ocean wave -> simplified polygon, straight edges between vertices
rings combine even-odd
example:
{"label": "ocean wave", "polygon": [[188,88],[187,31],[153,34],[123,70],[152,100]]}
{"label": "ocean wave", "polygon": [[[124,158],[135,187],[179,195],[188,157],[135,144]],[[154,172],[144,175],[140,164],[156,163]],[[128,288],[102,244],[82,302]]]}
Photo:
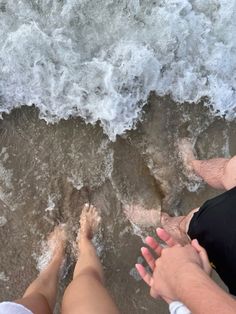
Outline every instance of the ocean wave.
{"label": "ocean wave", "polygon": [[99,120],[109,138],[113,141],[117,134],[121,134],[126,130],[131,129],[139,118],[150,91],[154,91],[159,95],[171,95],[176,102],[199,102],[202,97],[207,97],[215,113],[223,115],[230,119],[235,117],[236,109],[236,19],[236,0],[146,0],[119,1],[111,0],[71,0],[65,1],[47,0],[35,1],[23,0],[17,3],[13,0],[0,1],[0,112],[9,112],[13,108],[23,104],[30,105],[35,104],[40,110],[40,117],[49,122],[54,122],[74,116],[81,116],[88,122],[95,123]]}

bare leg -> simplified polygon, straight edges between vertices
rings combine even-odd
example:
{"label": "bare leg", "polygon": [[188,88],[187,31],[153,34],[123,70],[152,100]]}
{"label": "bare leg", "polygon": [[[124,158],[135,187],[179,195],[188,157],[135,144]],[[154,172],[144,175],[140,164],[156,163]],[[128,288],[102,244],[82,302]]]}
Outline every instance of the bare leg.
{"label": "bare leg", "polygon": [[219,158],[207,160],[193,160],[192,163],[195,172],[201,177],[202,177],[204,181],[214,188],[219,189],[224,189],[228,190],[236,186],[236,156],[230,159]]}
{"label": "bare leg", "polygon": [[204,181],[214,188],[219,189],[225,189],[225,187],[223,183],[224,172],[229,160],[221,158],[216,158],[218,159],[202,160],[193,160],[192,163],[194,171],[201,177],[202,177]]}
{"label": "bare leg", "polygon": [[77,244],[78,245],[79,257],[74,270],[73,280],[67,288],[64,295],[62,303],[62,313],[69,314],[118,314],[119,312],[109,294],[104,286],[103,272],[101,263],[97,256],[95,248],[91,241],[94,232],[100,220],[97,211],[93,206],[85,205],[81,215],[80,226],[81,224],[79,238]]}
{"label": "bare leg", "polygon": [[50,261],[44,270],[40,272],[39,276],[32,282],[25,292],[22,298],[14,301],[24,306],[30,310],[35,314],[48,314],[52,313],[55,305],[57,290],[59,269],[63,260],[64,254],[65,245],[66,237],[64,228],[61,226],[57,226],[51,234],[48,243],[48,247],[51,252],[52,256]]}
{"label": "bare leg", "polygon": [[179,148],[181,157],[186,168],[189,172],[194,171],[196,175],[200,177],[207,183],[214,188],[219,189],[224,189],[228,190],[236,186],[236,156],[230,159],[222,158],[218,158],[207,160],[197,160],[194,154],[193,144],[187,139],[182,139],[179,143]]}

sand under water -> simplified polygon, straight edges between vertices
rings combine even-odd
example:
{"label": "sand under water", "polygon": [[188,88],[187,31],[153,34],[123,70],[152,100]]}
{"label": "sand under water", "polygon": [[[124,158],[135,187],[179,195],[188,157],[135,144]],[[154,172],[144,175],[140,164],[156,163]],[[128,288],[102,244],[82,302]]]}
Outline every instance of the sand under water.
{"label": "sand under water", "polygon": [[[122,313],[168,313],[167,306],[161,301],[155,301],[150,298],[148,289],[138,277],[134,269],[135,263],[140,260],[140,250],[143,236],[154,232],[153,228],[141,229],[129,222],[123,212],[125,204],[139,204],[147,209],[160,208],[172,214],[186,213],[191,209],[199,206],[206,199],[218,193],[202,183],[192,181],[186,174],[179,158],[177,141],[186,136],[194,141],[198,158],[226,157],[236,154],[236,122],[214,116],[205,105],[177,104],[168,97],[161,97],[151,94],[143,112],[142,121],[137,124],[137,128],[117,137],[115,142],[110,141],[99,125],[86,124],[81,118],[71,118],[52,125],[38,118],[38,109],[34,107],[22,107],[14,110],[9,114],[5,114],[0,122],[1,139],[0,144],[0,250],[1,254],[0,265],[0,300],[18,298],[37,274],[37,262],[40,255],[41,242],[58,222],[66,223],[69,231],[70,245],[74,239],[79,223],[79,218],[83,204],[89,201],[102,210],[102,227],[95,240],[105,271],[106,283]],[[70,279],[74,261],[70,248],[68,247],[66,268],[60,285],[62,291]]]}
{"label": "sand under water", "polygon": [[[36,275],[42,241],[58,222],[67,223],[71,245],[78,229],[80,213],[84,202],[91,202],[102,210],[102,227],[95,241],[105,269],[107,285],[122,313],[167,313],[167,308],[162,301],[155,301],[150,298],[147,287],[139,279],[133,267],[140,258],[140,249],[144,235],[154,232],[153,228],[141,229],[128,221],[123,212],[125,204],[137,204],[148,209],[162,209],[172,214],[187,213],[189,209],[199,206],[203,201],[217,193],[202,183],[192,180],[184,170],[178,152],[178,140],[188,137],[194,142],[198,158],[227,157],[236,153],[235,103],[236,97],[236,26],[235,22],[236,4],[234,0],[131,0],[59,0],[28,1],[0,0],[0,113],[3,117],[0,124],[0,300],[18,298]],[[61,291],[70,279],[74,261],[69,244],[67,254],[68,258],[61,285]]]}

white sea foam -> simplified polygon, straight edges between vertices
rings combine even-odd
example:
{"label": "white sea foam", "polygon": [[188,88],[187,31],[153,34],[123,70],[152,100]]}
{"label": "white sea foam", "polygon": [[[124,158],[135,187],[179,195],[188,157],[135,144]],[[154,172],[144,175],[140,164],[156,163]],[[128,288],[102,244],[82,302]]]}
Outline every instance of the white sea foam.
{"label": "white sea foam", "polygon": [[54,198],[50,195],[49,194],[47,208],[46,207],[45,212],[50,212],[54,210],[55,210],[56,203],[55,205]]}
{"label": "white sea foam", "polygon": [[5,273],[1,271],[0,274],[0,281],[4,281],[5,282],[9,281],[9,277],[8,276],[7,277]]}
{"label": "white sea foam", "polygon": [[0,0],[0,112],[8,112],[14,107],[24,104],[30,105],[34,102],[40,110],[40,117],[52,122],[71,116],[81,116],[88,122],[94,123],[100,121],[105,131],[111,139],[127,130],[132,128],[140,113],[150,91],[154,90],[160,95],[171,94],[174,100],[181,102],[185,101],[198,102],[202,96],[207,96],[217,114],[225,114],[229,118],[235,117],[236,107],[236,18],[236,0],[134,0],[130,1],[124,0],[70,0],[66,1],[46,0],[36,1],[22,0],[17,2],[13,0]]}
{"label": "white sea foam", "polygon": [[0,216],[0,227],[4,227],[2,226],[6,225],[7,221],[6,217],[2,216]]}

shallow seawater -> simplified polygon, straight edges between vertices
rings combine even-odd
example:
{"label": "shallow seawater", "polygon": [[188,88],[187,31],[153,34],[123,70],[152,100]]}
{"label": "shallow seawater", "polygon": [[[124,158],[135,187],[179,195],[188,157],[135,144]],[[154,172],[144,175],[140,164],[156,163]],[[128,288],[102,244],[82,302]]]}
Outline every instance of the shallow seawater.
{"label": "shallow seawater", "polygon": [[140,259],[140,250],[143,236],[154,232],[154,228],[142,229],[130,224],[123,212],[125,204],[139,204],[148,209],[161,207],[172,214],[186,213],[190,209],[198,206],[209,197],[218,193],[202,183],[194,183],[185,173],[179,158],[177,141],[185,136],[194,140],[198,158],[227,157],[236,153],[236,145],[235,141],[236,131],[235,123],[212,115],[205,105],[177,104],[168,97],[161,98],[152,94],[144,110],[141,122],[137,125],[137,129],[117,138],[116,142],[110,141],[99,125],[86,124],[80,117],[62,120],[57,124],[47,124],[38,118],[38,110],[33,107],[21,107],[4,116],[0,124],[1,139],[0,146],[0,191],[1,205],[0,236],[1,240],[0,279],[0,291],[1,299],[18,298],[37,273],[36,264],[40,252],[41,242],[57,223],[62,222],[68,225],[70,243],[68,247],[67,270],[61,283],[61,290],[70,279],[74,260],[69,246],[73,242],[78,226],[81,209],[85,202],[91,202],[102,210],[102,227],[95,241],[105,270],[107,285],[122,313],[169,313],[163,302],[152,300],[143,282],[139,281],[133,265]]}
{"label": "shallow seawater", "polygon": [[144,236],[154,232],[154,228],[141,228],[129,222],[124,215],[124,207],[128,204],[136,204],[147,209],[161,209],[176,215],[186,213],[217,193],[186,173],[179,156],[178,141],[187,136],[193,141],[198,158],[229,157],[236,153],[236,124],[235,120],[236,104],[236,26],[235,22],[236,0],[131,0],[59,0],[0,0],[0,112],[3,118],[0,122],[0,293],[2,300],[19,297],[32,279],[37,275],[36,267],[40,253],[41,243],[57,223],[67,223],[69,235],[67,262],[60,286],[62,292],[71,277],[74,261],[72,246],[79,224],[79,216],[84,203],[89,201],[102,210],[102,226],[95,242],[105,270],[107,285],[122,313],[169,313],[164,302],[152,300],[144,283],[140,281],[134,269],[134,264],[140,260],[140,250]]}

